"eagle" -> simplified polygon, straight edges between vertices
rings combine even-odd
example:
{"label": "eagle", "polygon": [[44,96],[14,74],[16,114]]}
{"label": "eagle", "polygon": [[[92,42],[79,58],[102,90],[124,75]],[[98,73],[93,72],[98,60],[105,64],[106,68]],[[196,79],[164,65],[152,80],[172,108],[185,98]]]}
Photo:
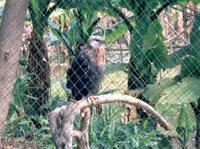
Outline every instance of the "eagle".
{"label": "eagle", "polygon": [[77,100],[77,101],[82,99],[84,97],[88,97],[97,94],[98,91],[101,83],[104,77],[106,64],[105,49],[104,45],[105,41],[104,37],[96,35],[91,35],[93,36],[90,36],[86,45],[82,47],[80,51],[76,55],[73,60],[71,66],[67,71],[67,79],[66,88],[70,90],[72,95],[73,99]]}

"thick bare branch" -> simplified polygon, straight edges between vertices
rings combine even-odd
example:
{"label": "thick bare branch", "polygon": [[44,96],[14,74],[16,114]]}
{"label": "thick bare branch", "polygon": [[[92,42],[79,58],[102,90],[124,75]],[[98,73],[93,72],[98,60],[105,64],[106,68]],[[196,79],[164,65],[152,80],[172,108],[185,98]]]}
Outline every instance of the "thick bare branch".
{"label": "thick bare branch", "polygon": [[73,128],[73,123],[76,116],[81,113],[81,108],[78,103],[79,102],[69,102],[67,106],[63,106],[60,108],[56,109],[52,112],[51,112],[49,116],[50,126],[53,138],[55,144],[57,149],[72,149],[72,138],[74,133]]}
{"label": "thick bare branch", "polygon": [[158,18],[158,17],[163,10],[164,10],[174,2],[172,0],[168,0],[164,2],[159,9],[156,10],[156,12],[152,12],[150,16],[151,21],[153,21]]}
{"label": "thick bare branch", "polygon": [[74,130],[73,132],[73,136],[79,139],[82,137],[82,132],[77,130]]}
{"label": "thick bare branch", "polygon": [[132,104],[137,107],[143,109],[152,115],[160,124],[163,127],[167,130],[170,130],[170,126],[167,122],[153,107],[141,100],[134,97],[133,97],[126,95],[119,94],[116,94],[112,95],[101,95],[97,97],[97,96],[94,98],[99,99],[95,101],[95,104],[93,101],[87,100],[80,101],[80,107],[85,108],[89,106],[101,104],[105,104],[110,103],[120,102],[125,103]]}
{"label": "thick bare branch", "polygon": [[[49,114],[49,118],[51,130],[57,149],[65,148],[66,149],[71,149],[72,147],[72,138],[75,133],[74,134],[73,127],[73,123],[76,116],[81,113],[81,110],[85,109],[92,106],[102,104],[113,103],[117,102],[131,104],[139,108],[143,109],[147,112],[152,115],[152,117],[156,119],[160,124],[163,127],[167,130],[170,130],[170,126],[167,122],[155,109],[145,102],[133,97],[127,95],[117,94],[112,95],[106,94],[108,95],[102,95],[91,97],[90,96],[87,100],[83,100],[76,102],[69,102],[69,104],[57,109],[53,111]],[[87,130],[88,125],[89,115],[86,115],[81,127],[81,133],[79,133],[81,137],[82,137],[85,130]],[[86,146],[85,149],[89,149]],[[84,144],[82,144],[83,148]]]}
{"label": "thick bare branch", "polygon": [[77,141],[77,145],[78,149],[84,149],[82,148],[86,149],[90,149],[89,144],[89,137],[88,130],[90,115],[90,108],[88,108],[84,109],[83,113],[84,115],[81,122],[80,130],[82,133],[82,134],[81,138],[78,138]]}

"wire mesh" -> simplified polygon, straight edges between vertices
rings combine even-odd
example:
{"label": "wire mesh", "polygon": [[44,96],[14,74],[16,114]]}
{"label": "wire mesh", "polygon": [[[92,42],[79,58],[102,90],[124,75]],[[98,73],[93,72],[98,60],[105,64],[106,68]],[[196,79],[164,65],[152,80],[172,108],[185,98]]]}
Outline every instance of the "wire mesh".
{"label": "wire mesh", "polygon": [[[199,50],[200,28],[199,1],[191,1],[187,2],[171,0],[167,1],[155,0],[149,1],[143,0],[95,1],[91,0],[79,1],[59,1],[31,0],[28,8],[21,48],[15,50],[20,50],[20,55],[14,84],[11,80],[8,85],[14,85],[2,142],[5,148],[51,148],[60,143],[63,148],[108,148],[162,148],[166,146],[170,148],[198,148],[200,144],[199,120],[200,96],[200,82],[199,78],[200,72]],[[125,98],[124,94],[135,97],[147,103],[163,116],[172,128],[168,131],[164,130],[152,114],[143,109],[147,107],[139,107],[120,101]],[[118,102],[101,106],[93,105],[100,101],[102,95],[114,95],[119,94]],[[90,100],[92,107],[89,114],[83,110],[76,112],[80,105],[91,96]],[[66,139],[66,135],[74,135],[76,139],[69,138],[74,146],[68,146],[62,139]],[[54,115],[55,117],[49,120],[48,114],[58,108],[62,108],[61,112]],[[55,135],[49,127],[56,124]],[[71,104],[75,104],[69,109],[64,109]],[[0,1],[0,8],[6,4]],[[69,115],[75,115],[75,120]],[[79,131],[73,133],[72,129]],[[86,143],[84,147],[79,145]],[[80,134],[85,137],[81,139]],[[1,109],[5,105],[0,105]]]}

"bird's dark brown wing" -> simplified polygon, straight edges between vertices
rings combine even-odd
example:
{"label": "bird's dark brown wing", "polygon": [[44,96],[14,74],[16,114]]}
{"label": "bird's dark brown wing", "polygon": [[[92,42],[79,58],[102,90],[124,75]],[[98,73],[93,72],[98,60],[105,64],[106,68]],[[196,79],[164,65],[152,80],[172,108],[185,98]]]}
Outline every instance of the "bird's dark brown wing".
{"label": "bird's dark brown wing", "polygon": [[66,86],[68,88],[72,91],[72,96],[77,100],[79,100],[83,98],[83,97],[87,97],[89,95],[93,95],[97,93],[98,89],[103,77],[104,73],[102,68],[100,67],[103,67],[97,64],[99,63],[91,60],[91,55],[86,51],[81,51],[80,53],[75,56],[74,60],[71,66],[72,67],[68,69],[67,74],[67,78],[68,80]]}
{"label": "bird's dark brown wing", "polygon": [[73,97],[77,100],[80,100],[83,96],[87,96],[89,93],[89,91],[87,87],[87,84],[90,83],[90,71],[92,70],[91,66],[91,62],[90,57],[86,54],[81,52],[75,56],[74,60],[72,63],[71,68],[68,69],[67,74],[67,78],[68,80],[66,86],[67,88],[71,89]]}

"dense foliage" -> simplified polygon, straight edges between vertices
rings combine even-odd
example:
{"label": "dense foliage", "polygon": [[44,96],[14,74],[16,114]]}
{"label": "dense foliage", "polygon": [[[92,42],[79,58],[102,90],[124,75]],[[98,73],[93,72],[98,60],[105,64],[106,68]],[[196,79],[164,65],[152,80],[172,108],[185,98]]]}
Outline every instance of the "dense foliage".
{"label": "dense foliage", "polygon": [[[57,0],[52,1],[52,3],[48,0],[31,0],[29,7],[31,14],[32,24],[38,35],[42,39],[46,29],[50,29],[54,39],[51,44],[55,45],[62,42],[67,49],[69,54],[68,59],[72,60],[74,55],[77,53],[81,45],[85,44],[88,38],[92,34],[102,34],[106,39],[107,44],[114,42],[130,31],[131,39],[129,47],[131,58],[127,72],[129,76],[128,79],[135,83],[135,87],[145,89],[143,96],[173,125],[174,130],[173,135],[179,136],[183,147],[194,132],[196,126],[200,121],[195,115],[194,107],[198,107],[200,96],[199,92],[200,60],[200,32],[199,28],[200,24],[200,17],[199,13],[195,13],[195,19],[190,36],[190,44],[169,55],[168,51],[162,31],[163,30],[160,22],[157,18],[153,20],[149,19],[150,15],[167,1],[161,0],[154,0],[150,1],[142,0],[109,0],[103,1],[83,0],[77,0],[73,2],[69,0],[65,0],[62,4]],[[148,119],[141,124],[139,120],[131,121],[125,126],[121,121],[121,113],[124,113],[120,105],[106,105],[102,114],[98,117],[92,113],[90,128],[90,142],[91,148],[164,148],[162,147],[171,148],[171,145],[167,146],[169,140],[157,129],[152,128],[151,120]],[[31,88],[28,83],[34,75],[32,73],[28,73],[16,79],[13,93],[13,97],[8,116],[8,121],[5,135],[19,137],[24,137],[28,140],[33,140],[45,143],[38,145],[46,147],[52,147],[53,143],[50,133],[48,121],[46,116],[34,115],[33,112],[29,112],[36,101],[34,97],[29,96],[27,93]],[[99,21],[98,13],[106,13],[115,18],[123,18],[117,22],[108,28],[98,30],[97,25]],[[156,83],[156,78],[161,69],[173,68],[176,66],[181,66],[181,71],[175,78],[169,79],[165,79]],[[60,99],[61,97],[55,93],[51,97],[50,102],[41,107],[51,110],[66,103]],[[54,13],[61,13],[58,17],[61,23],[58,27],[52,22],[51,18]],[[118,7],[127,9],[134,14],[130,17],[124,17],[122,12],[117,9]],[[189,0],[169,0],[170,5],[180,4],[187,4]],[[35,128],[33,121],[36,117],[40,124],[40,128]],[[69,20],[69,28],[64,30],[65,19]],[[19,61],[21,65],[27,65],[28,61]],[[137,74],[135,75],[129,67],[133,67]],[[188,118],[197,118],[194,122]],[[194,3],[199,3],[199,0],[193,0]],[[51,83],[59,82],[52,79]],[[62,98],[67,98],[64,92]]]}

